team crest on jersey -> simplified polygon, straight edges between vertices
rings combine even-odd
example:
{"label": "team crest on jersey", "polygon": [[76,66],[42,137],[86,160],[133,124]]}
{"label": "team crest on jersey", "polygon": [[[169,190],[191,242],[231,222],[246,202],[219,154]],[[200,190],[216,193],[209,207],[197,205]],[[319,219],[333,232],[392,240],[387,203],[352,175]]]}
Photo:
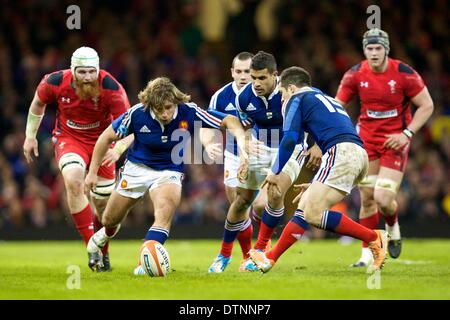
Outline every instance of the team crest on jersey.
{"label": "team crest on jersey", "polygon": [[121,188],[126,188],[128,184],[126,180],[122,180],[121,183]]}
{"label": "team crest on jersey", "polygon": [[188,130],[188,122],[183,120],[184,121],[180,121],[179,126],[180,129]]}
{"label": "team crest on jersey", "polygon": [[395,89],[396,81],[392,80],[391,80],[387,83],[390,87],[391,94],[395,93]]}
{"label": "team crest on jersey", "polygon": [[229,170],[226,170],[225,173],[225,178],[228,178],[229,176]]}

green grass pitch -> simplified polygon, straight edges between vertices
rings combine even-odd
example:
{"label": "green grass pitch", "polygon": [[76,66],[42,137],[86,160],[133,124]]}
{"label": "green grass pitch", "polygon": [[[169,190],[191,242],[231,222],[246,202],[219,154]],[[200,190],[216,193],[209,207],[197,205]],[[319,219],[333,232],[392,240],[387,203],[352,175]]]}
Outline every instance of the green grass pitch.
{"label": "green grass pitch", "polygon": [[[419,240],[405,239],[402,256],[398,260],[388,259],[379,279],[370,278],[362,268],[353,269],[348,266],[360,255],[360,244],[356,241],[346,247],[335,240],[325,240],[297,243],[283,256],[269,273],[237,273],[241,257],[239,245],[235,245],[232,262],[223,274],[210,274],[206,272],[219,248],[220,240],[170,240],[166,243],[171,259],[172,272],[166,278],[151,278],[147,276],[133,276],[132,271],[136,264],[141,242],[115,240],[111,245],[110,252],[113,271],[109,273],[93,273],[87,266],[87,255],[80,241],[39,242],[0,242],[0,299],[138,299],[179,300],[183,299],[205,300],[248,299],[252,300],[303,299],[450,299],[450,240]],[[74,274],[70,273],[73,265],[80,267],[80,289],[68,289],[67,284]]]}

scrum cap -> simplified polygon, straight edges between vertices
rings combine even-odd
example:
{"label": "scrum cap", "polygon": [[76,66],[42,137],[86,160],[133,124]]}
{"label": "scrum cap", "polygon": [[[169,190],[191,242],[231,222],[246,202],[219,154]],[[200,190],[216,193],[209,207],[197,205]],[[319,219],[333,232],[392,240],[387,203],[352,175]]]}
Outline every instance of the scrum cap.
{"label": "scrum cap", "polygon": [[386,54],[387,55],[388,54],[390,49],[389,44],[389,38],[388,34],[384,31],[378,28],[374,28],[369,30],[364,33],[362,42],[363,46],[363,49],[365,49],[367,45],[372,44],[380,44],[385,48]]}
{"label": "scrum cap", "polygon": [[78,67],[92,67],[96,68],[97,72],[97,76],[98,76],[100,68],[99,67],[99,57],[96,51],[93,49],[89,47],[81,47],[74,51],[72,55],[71,60],[71,69],[73,77],[75,74],[75,69]]}

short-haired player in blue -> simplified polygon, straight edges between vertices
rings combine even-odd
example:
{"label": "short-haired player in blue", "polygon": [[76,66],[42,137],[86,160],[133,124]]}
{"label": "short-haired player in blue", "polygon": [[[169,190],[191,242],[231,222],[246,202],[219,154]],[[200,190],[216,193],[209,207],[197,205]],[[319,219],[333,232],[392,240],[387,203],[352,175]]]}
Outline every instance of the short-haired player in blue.
{"label": "short-haired player in blue", "polygon": [[282,234],[274,248],[266,253],[254,250],[249,251],[251,258],[262,272],[268,272],[277,260],[304,232],[308,224],[343,235],[350,236],[368,242],[374,258],[371,270],[379,270],[383,266],[386,256],[387,234],[382,230],[371,230],[355,222],[339,212],[328,210],[335,204],[343,199],[359,181],[365,177],[368,167],[368,156],[358,135],[349,117],[340,104],[334,99],[315,88],[311,87],[311,78],[307,71],[299,67],[290,67],[282,72],[279,86],[285,102],[283,136],[276,160],[264,183],[268,185],[268,190],[277,189],[277,181],[281,178],[280,174],[293,153],[296,142],[307,132],[311,134],[323,153],[322,164],[310,185],[302,195],[296,213],[284,229]]}
{"label": "short-haired player in blue", "polygon": [[[255,248],[264,251],[276,227],[283,217],[284,211],[284,195],[292,184],[297,178],[300,171],[300,156],[303,146],[303,140],[300,139],[293,144],[298,146],[284,170],[279,183],[280,193],[266,193],[267,189],[262,189],[261,185],[275,158],[282,135],[282,129],[283,123],[281,97],[277,85],[277,64],[273,55],[267,52],[259,51],[252,59],[250,70],[252,81],[240,90],[236,98],[236,105],[241,122],[245,128],[251,128],[247,133],[252,141],[250,145],[260,150],[254,153],[249,152],[249,162],[245,164],[241,163],[240,171],[238,174],[239,182],[236,189],[236,196],[227,213],[221,250],[207,271],[211,273],[222,273],[230,262],[234,240],[249,218],[248,208],[252,205],[253,209],[253,215],[260,217],[260,228]],[[258,271],[248,258],[240,263],[239,272]]]}
{"label": "short-haired player in blue", "polygon": [[[209,157],[214,160],[222,159],[222,155],[224,155],[224,182],[226,195],[230,205],[236,197],[236,188],[239,182],[237,177],[238,171],[240,165],[237,146],[234,137],[227,132],[226,137],[226,146],[224,152],[222,147],[223,139],[222,135],[217,133],[218,130],[202,128],[200,131],[200,139]],[[231,68],[231,74],[233,81],[224,86],[214,93],[210,101],[208,110],[213,110],[238,117],[237,109],[235,105],[236,97],[238,91],[251,81],[250,70],[251,60],[254,55],[248,52],[241,52],[234,57]],[[242,252],[244,260],[249,257],[248,253],[251,248],[251,242],[253,230],[251,220],[249,217],[240,230],[237,236]]]}
{"label": "short-haired player in blue", "polygon": [[[183,152],[190,135],[194,133],[195,122],[200,122],[202,126],[210,128],[226,128],[236,137],[239,149],[239,155],[245,158],[246,154],[244,149],[245,133],[237,117],[214,111],[206,111],[199,108],[193,103],[189,103],[190,97],[179,90],[168,78],[162,77],[150,81],[144,90],[139,93],[140,102],[114,121],[100,136],[95,146],[90,168],[85,180],[86,189],[90,190],[97,185],[97,171],[103,157],[111,143],[133,133],[135,138],[134,143],[128,150],[127,159],[122,170],[116,186],[106,206],[102,219],[104,227],[95,233],[91,238],[87,246],[88,252],[99,252],[106,241],[115,235],[128,212],[148,190],[154,208],[154,222],[144,240],[155,240],[163,245],[169,235],[169,231],[174,213],[180,202],[181,198],[182,181],[184,172]],[[134,274],[143,274],[138,269]]]}

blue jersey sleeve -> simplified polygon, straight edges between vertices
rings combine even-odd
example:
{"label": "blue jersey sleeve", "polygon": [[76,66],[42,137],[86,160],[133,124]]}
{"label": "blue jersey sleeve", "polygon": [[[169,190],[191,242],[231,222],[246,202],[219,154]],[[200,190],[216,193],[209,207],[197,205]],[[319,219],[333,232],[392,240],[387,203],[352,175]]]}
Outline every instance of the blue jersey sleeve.
{"label": "blue jersey sleeve", "polygon": [[121,139],[127,136],[132,133],[130,129],[131,125],[131,109],[130,109],[117,118],[112,122],[112,127],[115,132],[117,137]]}
{"label": "blue jersey sleeve", "polygon": [[200,120],[202,123],[203,127],[210,128],[220,129],[222,121],[227,115],[223,113],[217,111],[211,110],[206,111],[200,108],[194,104],[192,103],[187,104],[193,109],[195,113],[194,114],[195,120]]}
{"label": "blue jersey sleeve", "polygon": [[235,104],[237,109],[237,113],[240,121],[244,127],[252,127],[254,126],[254,122],[252,118],[248,115],[248,113],[244,111],[241,107],[241,94],[238,93],[235,100]]}
{"label": "blue jersey sleeve", "polygon": [[300,100],[296,97],[289,101],[286,110],[286,115],[283,127],[283,138],[280,144],[277,155],[276,159],[272,167],[272,172],[275,174],[279,174],[283,169],[285,165],[291,157],[294,150],[300,134],[301,128],[301,113],[299,108],[300,106]]}
{"label": "blue jersey sleeve", "polygon": [[217,103],[219,91],[217,91],[212,97],[209,104],[208,109],[209,110],[217,110]]}

